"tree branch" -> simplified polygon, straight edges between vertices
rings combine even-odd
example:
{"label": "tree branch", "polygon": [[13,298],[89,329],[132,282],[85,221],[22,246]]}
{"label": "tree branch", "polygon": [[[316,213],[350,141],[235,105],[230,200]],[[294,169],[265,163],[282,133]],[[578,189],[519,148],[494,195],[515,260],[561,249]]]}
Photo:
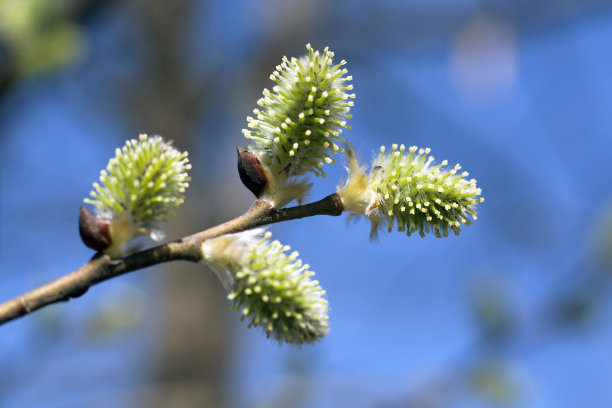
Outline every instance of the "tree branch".
{"label": "tree branch", "polygon": [[30,313],[45,306],[81,296],[92,286],[98,283],[127,273],[161,263],[178,260],[201,262],[201,244],[206,240],[227,234],[239,232],[270,224],[318,215],[340,216],[344,210],[340,196],[334,193],[316,202],[288,208],[273,208],[266,200],[257,200],[246,213],[232,220],[211,228],[166,244],[138,252],[120,259],[112,259],[106,254],[98,253],[86,264],[73,272],[0,305],[0,325]]}

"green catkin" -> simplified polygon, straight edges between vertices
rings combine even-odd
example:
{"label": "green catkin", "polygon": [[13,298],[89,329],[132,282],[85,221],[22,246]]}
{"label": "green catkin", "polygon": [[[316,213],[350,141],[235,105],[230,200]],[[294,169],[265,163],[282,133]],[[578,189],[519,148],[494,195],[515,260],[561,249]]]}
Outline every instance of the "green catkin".
{"label": "green catkin", "polygon": [[95,207],[97,216],[109,222],[111,233],[114,231],[112,251],[119,255],[124,245],[136,236],[147,234],[157,234],[160,226],[184,200],[184,192],[188,188],[190,179],[187,172],[191,167],[186,152],[180,152],[159,136],[149,136],[141,134],[138,139],[128,140],[122,148],[115,151],[115,157],[111,158],[105,170],[101,170],[100,183],[94,183],[90,196],[83,201]]}
{"label": "green catkin", "polygon": [[[247,117],[248,129],[243,130],[244,135],[253,142],[246,149],[257,155],[265,170],[270,185],[264,197],[279,207],[296,198],[300,198],[310,186],[302,182],[296,182],[294,178],[303,176],[310,172],[318,176],[326,176],[322,168],[325,163],[335,163],[332,155],[343,151],[341,134],[344,129],[350,129],[346,122],[351,116],[349,112],[355,95],[349,92],[353,89],[343,61],[335,65],[333,61],[334,54],[327,47],[322,52],[316,51],[308,44],[308,54],[298,59],[284,57],[270,77],[276,84],[271,90],[264,89],[262,98],[257,102],[260,108],[254,110],[255,117]],[[302,188],[294,188],[299,184]],[[286,186],[290,191],[284,191]]]}
{"label": "green catkin", "polygon": [[[477,217],[476,205],[484,200],[480,195],[482,190],[476,187],[476,179],[468,179],[468,172],[460,172],[462,166],[458,165],[448,169],[446,160],[436,165],[428,147],[424,149],[413,146],[407,149],[402,145],[393,144],[390,152],[382,145],[379,156],[374,160],[371,173],[365,176],[365,168],[356,165],[354,157],[349,156],[351,174],[345,185],[337,190],[345,202],[345,209],[352,213],[366,215],[372,221],[374,233],[383,220],[387,220],[387,228],[390,233],[394,228],[409,235],[417,231],[422,238],[432,231],[436,237],[447,237],[450,231],[457,235],[461,230],[461,225],[471,225],[470,216],[474,221]],[[356,179],[367,180],[357,184]]]}
{"label": "green catkin", "polygon": [[262,327],[267,337],[272,337],[281,342],[295,344],[312,343],[324,337],[328,331],[327,301],[323,296],[325,292],[316,280],[311,279],[314,275],[307,264],[303,264],[296,251],[289,253],[290,247],[284,246],[277,241],[270,241],[271,234],[269,232],[259,239],[262,229],[238,234],[230,234],[204,242],[202,246],[203,259],[213,268],[229,293],[228,298],[233,301],[232,309],[241,312],[241,319],[248,321],[249,327]]}

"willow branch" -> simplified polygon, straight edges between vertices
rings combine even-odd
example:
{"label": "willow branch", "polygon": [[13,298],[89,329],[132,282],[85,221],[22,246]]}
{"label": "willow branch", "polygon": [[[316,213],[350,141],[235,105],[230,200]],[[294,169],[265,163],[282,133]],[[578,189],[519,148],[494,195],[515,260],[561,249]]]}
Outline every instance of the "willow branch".
{"label": "willow branch", "polygon": [[55,280],[0,305],[0,325],[30,313],[46,306],[81,296],[93,285],[124,274],[161,263],[178,260],[184,260],[196,263],[202,261],[201,244],[206,240],[230,233],[235,233],[270,224],[318,215],[340,216],[343,210],[343,204],[338,194],[334,193],[316,202],[288,208],[272,208],[267,201],[257,199],[246,213],[222,224],[172,242],[135,253],[120,259],[112,259],[107,255],[98,253],[87,263],[80,268]]}

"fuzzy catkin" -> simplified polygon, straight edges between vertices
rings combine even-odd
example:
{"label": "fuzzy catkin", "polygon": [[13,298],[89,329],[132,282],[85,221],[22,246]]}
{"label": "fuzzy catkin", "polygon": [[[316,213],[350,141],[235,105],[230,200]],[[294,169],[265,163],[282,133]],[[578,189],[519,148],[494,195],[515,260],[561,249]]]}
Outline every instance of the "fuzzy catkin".
{"label": "fuzzy catkin", "polygon": [[428,148],[418,148],[414,146],[407,149],[402,145],[393,144],[389,153],[385,146],[381,146],[380,153],[373,163],[371,172],[367,175],[365,167],[358,164],[352,149],[348,149],[349,176],[345,184],[338,187],[338,192],[342,199],[346,212],[365,215],[372,224],[372,237],[376,236],[377,231],[386,219],[389,232],[395,227],[409,235],[417,231],[421,237],[432,231],[436,237],[448,236],[449,230],[459,235],[461,225],[471,225],[471,219],[477,219],[476,205],[484,200],[481,196],[481,189],[477,187],[475,179],[467,179],[469,173],[461,171],[460,164],[448,169],[446,159],[436,166]]}
{"label": "fuzzy catkin", "polygon": [[449,170],[446,159],[436,166],[428,148],[419,148],[412,146],[406,150],[404,145],[398,146],[394,144],[391,152],[385,153],[384,146],[373,165],[380,173],[371,187],[377,194],[381,206],[381,210],[388,220],[388,228],[390,232],[396,223],[398,231],[405,231],[408,235],[417,231],[421,237],[432,230],[437,237],[448,236],[449,229],[457,235],[461,232],[460,225],[471,225],[470,217],[477,219],[476,204],[484,200],[480,196],[481,190],[477,188],[475,179],[467,179],[469,172],[459,172],[462,167],[458,164]]}
{"label": "fuzzy catkin", "polygon": [[267,233],[260,238],[261,232],[256,230],[235,234],[230,234],[206,241],[202,246],[203,259],[212,267],[229,293],[228,298],[233,301],[232,309],[241,312],[241,319],[248,320],[249,327],[257,326],[262,328],[268,337],[272,337],[281,342],[294,344],[313,343],[326,335],[328,328],[327,301],[324,297],[325,292],[316,280],[311,279],[314,275],[307,264],[303,264],[296,251],[289,253],[290,248],[281,244],[277,241],[270,241],[271,233]]}
{"label": "fuzzy catkin", "polygon": [[248,129],[243,130],[244,135],[252,141],[247,150],[257,155],[263,166],[268,179],[269,187],[263,197],[278,207],[295,198],[301,198],[310,185],[294,180],[311,172],[318,176],[324,176],[323,163],[335,163],[332,155],[343,150],[341,146],[344,140],[340,135],[344,129],[350,129],[346,122],[351,116],[349,112],[355,95],[347,92],[352,91],[351,76],[346,75],[348,71],[343,66],[347,62],[343,61],[335,65],[333,61],[334,53],[326,47],[322,52],[316,51],[308,44],[308,54],[300,58],[284,58],[269,78],[277,83],[271,90],[264,89],[263,96],[258,102],[259,108],[254,110],[255,117],[247,117]]}
{"label": "fuzzy catkin", "polygon": [[187,172],[191,168],[186,152],[180,152],[159,136],[148,136],[142,133],[138,139],[128,140],[121,149],[117,148],[115,157],[111,158],[106,168],[100,173],[100,183],[94,183],[90,194],[91,198],[85,198],[85,202],[94,206],[98,217],[109,222],[113,242],[112,251],[119,254],[125,244],[137,235],[156,234],[160,226],[184,200],[184,192],[188,188],[190,179]]}

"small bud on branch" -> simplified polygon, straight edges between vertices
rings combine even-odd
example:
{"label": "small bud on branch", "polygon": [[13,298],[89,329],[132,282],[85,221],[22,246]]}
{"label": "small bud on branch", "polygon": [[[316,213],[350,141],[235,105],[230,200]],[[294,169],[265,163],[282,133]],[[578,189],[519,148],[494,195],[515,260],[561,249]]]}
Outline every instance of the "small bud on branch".
{"label": "small bud on branch", "polygon": [[263,167],[257,156],[240,147],[237,147],[238,159],[238,170],[240,178],[245,187],[247,187],[258,199],[268,187],[268,181]]}
{"label": "small bud on branch", "polygon": [[80,207],[79,224],[79,231],[82,241],[86,246],[99,252],[104,250],[111,245],[111,237],[107,221],[97,217],[89,211],[83,206]]}

